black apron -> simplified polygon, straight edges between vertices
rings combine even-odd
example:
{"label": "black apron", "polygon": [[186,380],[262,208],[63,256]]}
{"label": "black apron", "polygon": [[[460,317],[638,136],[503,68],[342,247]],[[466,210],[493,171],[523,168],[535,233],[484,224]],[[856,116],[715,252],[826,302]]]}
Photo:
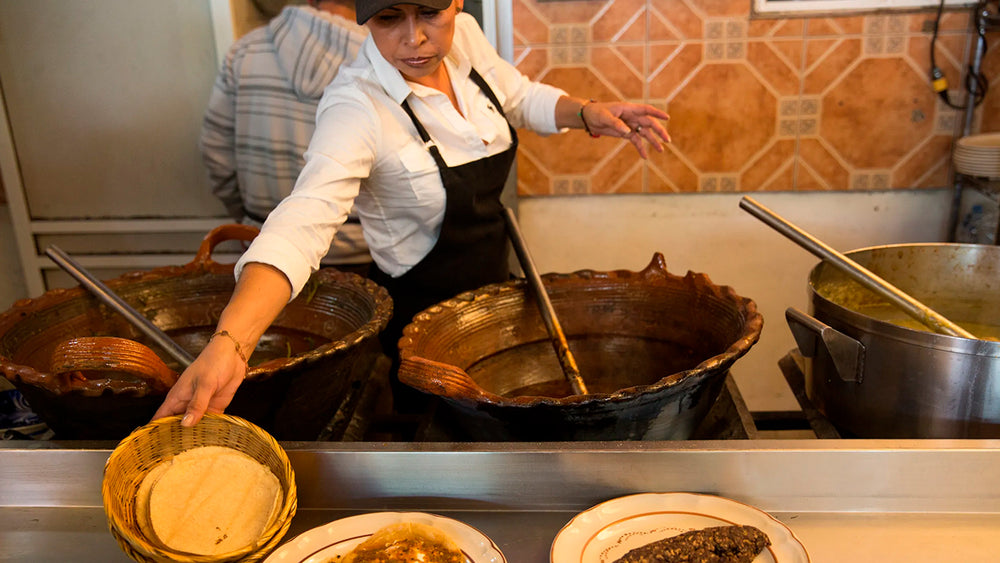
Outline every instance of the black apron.
{"label": "black apron", "polygon": [[[398,356],[397,344],[403,329],[419,311],[462,292],[509,279],[507,234],[503,207],[500,196],[515,158],[518,141],[515,129],[508,124],[512,142],[507,151],[450,168],[405,100],[402,105],[437,164],[446,194],[446,206],[438,240],[428,254],[418,263],[400,277],[393,278],[375,266],[370,278],[388,290],[393,300],[394,313],[382,337],[383,346],[390,357]],[[472,68],[469,78],[477,84],[499,113],[506,117],[494,93],[476,70]]]}

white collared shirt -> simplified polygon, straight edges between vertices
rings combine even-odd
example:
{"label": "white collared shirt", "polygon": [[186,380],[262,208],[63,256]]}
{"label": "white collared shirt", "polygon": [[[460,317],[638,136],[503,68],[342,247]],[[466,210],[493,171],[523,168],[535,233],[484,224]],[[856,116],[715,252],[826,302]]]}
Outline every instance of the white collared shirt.
{"label": "white collared shirt", "polygon": [[270,213],[261,233],[236,265],[237,277],[247,262],[262,262],[276,267],[288,277],[296,296],[320,262],[336,232],[354,203],[374,261],[386,273],[399,277],[425,257],[435,244],[444,215],[445,194],[437,166],[400,104],[405,99],[438,147],[445,162],[451,167],[503,152],[512,144],[507,122],[468,75],[473,65],[491,87],[513,126],[546,135],[558,132],[555,121],[555,104],[565,91],[531,81],[498,55],[470,15],[458,14],[452,50],[445,61],[461,111],[454,109],[445,93],[406,81],[398,71],[382,57],[370,36],[366,39],[355,63],[343,68],[325,92],[317,110],[317,127],[305,156],[306,163],[291,195]]}

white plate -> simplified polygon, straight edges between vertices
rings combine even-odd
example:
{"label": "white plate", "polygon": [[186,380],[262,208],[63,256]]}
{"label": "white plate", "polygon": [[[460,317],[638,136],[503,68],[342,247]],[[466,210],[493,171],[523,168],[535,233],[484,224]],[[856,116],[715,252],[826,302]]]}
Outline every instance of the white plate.
{"label": "white plate", "polygon": [[809,558],[802,544],[786,526],[765,512],[745,504],[717,496],[689,493],[645,493],[616,498],[598,505],[577,515],[558,533],[551,547],[550,563],[610,563],[623,556],[630,550],[689,530],[734,524],[755,526],[768,535],[772,544],[754,559],[754,563],[807,563]]}
{"label": "white plate", "polygon": [[406,521],[416,522],[436,527],[450,536],[462,550],[469,563],[508,563],[497,545],[489,538],[475,528],[453,519],[421,512],[376,512],[340,519],[302,533],[284,544],[265,559],[264,563],[325,563],[329,561],[337,561],[376,531],[388,525]]}

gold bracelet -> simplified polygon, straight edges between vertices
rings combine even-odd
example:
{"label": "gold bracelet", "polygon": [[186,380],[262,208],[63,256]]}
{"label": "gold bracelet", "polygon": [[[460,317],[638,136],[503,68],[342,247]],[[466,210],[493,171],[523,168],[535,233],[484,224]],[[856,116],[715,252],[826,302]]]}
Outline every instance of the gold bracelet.
{"label": "gold bracelet", "polygon": [[244,364],[248,367],[248,362],[247,358],[242,349],[240,342],[230,333],[226,330],[222,330],[214,333],[210,336],[209,341],[210,341],[215,337],[220,335],[228,337],[235,345],[235,349],[240,358],[243,360]]}
{"label": "gold bracelet", "polygon": [[591,103],[595,102],[595,100],[591,99],[582,104],[578,114],[581,120],[585,130],[592,138],[598,138],[601,136],[594,133],[590,129],[584,116],[584,110],[587,105]]}

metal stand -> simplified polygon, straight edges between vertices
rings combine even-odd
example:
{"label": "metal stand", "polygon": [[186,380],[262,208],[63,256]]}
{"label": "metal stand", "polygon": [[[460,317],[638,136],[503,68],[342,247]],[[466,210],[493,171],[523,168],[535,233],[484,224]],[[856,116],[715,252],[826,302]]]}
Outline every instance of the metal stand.
{"label": "metal stand", "polygon": [[[980,73],[983,57],[986,49],[985,38],[986,32],[1000,30],[1000,13],[991,13],[986,2],[980,2],[973,9],[974,24],[977,31],[976,45],[973,54],[973,59],[969,69],[970,75],[976,76]],[[948,231],[951,240],[955,241],[965,188],[972,188],[985,193],[992,191],[984,188],[990,184],[987,179],[970,176],[955,171],[953,182],[953,199]],[[972,134],[976,107],[975,100],[978,94],[978,83],[972,79],[966,100],[966,104],[962,136],[968,136]],[[1000,221],[994,227],[995,231],[993,239],[993,244],[1000,244]]]}

